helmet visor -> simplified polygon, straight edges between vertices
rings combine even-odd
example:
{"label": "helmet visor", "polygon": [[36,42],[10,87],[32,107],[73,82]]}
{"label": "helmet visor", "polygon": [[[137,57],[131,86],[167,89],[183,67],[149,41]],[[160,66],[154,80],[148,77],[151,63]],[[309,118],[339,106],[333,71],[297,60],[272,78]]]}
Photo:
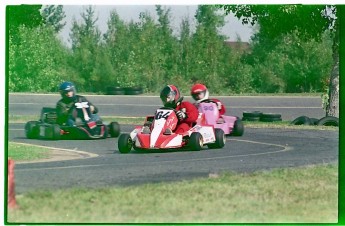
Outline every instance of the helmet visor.
{"label": "helmet visor", "polygon": [[201,91],[201,92],[194,93],[192,94],[192,98],[195,100],[200,100],[204,98],[205,96],[205,91]]}
{"label": "helmet visor", "polygon": [[170,92],[164,95],[161,95],[160,97],[164,105],[164,106],[168,107],[169,106],[173,106],[175,101],[175,94],[172,92]]}

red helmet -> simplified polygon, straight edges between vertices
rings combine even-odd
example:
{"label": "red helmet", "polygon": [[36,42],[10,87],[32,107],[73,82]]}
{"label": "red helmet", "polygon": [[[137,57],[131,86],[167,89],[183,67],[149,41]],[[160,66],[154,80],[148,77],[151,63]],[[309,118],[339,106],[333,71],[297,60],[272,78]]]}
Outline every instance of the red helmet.
{"label": "red helmet", "polygon": [[194,100],[198,102],[202,101],[203,100],[208,99],[209,95],[209,94],[208,90],[206,86],[202,84],[195,84],[191,89],[191,95]]}
{"label": "red helmet", "polygon": [[160,94],[160,97],[162,101],[164,106],[167,107],[176,108],[177,105],[182,101],[183,97],[183,95],[182,97],[179,90],[176,86],[172,85],[166,85],[162,90]]}

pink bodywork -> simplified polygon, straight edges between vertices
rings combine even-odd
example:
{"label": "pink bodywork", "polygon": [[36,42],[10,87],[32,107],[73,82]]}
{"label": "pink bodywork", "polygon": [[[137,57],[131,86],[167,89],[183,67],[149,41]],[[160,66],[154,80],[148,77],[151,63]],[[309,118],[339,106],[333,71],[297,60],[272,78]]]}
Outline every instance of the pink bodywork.
{"label": "pink bodywork", "polygon": [[[214,128],[219,128],[223,130],[225,134],[229,134],[233,131],[234,125],[237,119],[237,117],[233,116],[219,115],[219,111],[216,104],[211,102],[207,102],[209,103],[201,103],[198,105],[198,109],[200,113],[204,113],[203,114],[199,114],[199,121],[204,120],[206,124],[209,124],[214,126]],[[200,117],[205,117],[203,118],[205,119],[201,118]]]}

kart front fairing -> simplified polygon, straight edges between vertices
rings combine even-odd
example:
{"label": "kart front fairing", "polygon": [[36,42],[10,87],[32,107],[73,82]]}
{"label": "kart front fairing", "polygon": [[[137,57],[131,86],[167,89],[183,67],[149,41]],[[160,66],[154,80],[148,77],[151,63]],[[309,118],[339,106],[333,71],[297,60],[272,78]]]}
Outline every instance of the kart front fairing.
{"label": "kart front fairing", "polygon": [[176,128],[178,121],[177,117],[173,109],[162,108],[158,109],[153,117],[153,121],[150,127],[146,126],[137,126],[130,134],[133,141],[135,147],[142,149],[168,149],[179,148],[183,147],[187,144],[189,136],[194,132],[199,132],[203,138],[204,144],[211,143],[215,141],[214,129],[213,126],[208,126],[196,125],[189,130],[181,134],[176,133],[172,132]]}
{"label": "kart front fairing", "polygon": [[214,126],[214,128],[219,128],[223,130],[225,134],[230,134],[232,131],[234,127],[237,117],[233,116],[219,115],[219,111],[216,104],[213,102],[201,102],[198,106],[198,108],[199,112],[203,113],[205,116],[206,123]]}

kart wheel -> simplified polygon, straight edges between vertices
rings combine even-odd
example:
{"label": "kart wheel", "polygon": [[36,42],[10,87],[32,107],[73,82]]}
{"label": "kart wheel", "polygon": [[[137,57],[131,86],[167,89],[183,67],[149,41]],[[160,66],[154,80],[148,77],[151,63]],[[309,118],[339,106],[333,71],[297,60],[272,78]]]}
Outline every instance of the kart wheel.
{"label": "kart wheel", "polygon": [[226,138],[223,130],[218,128],[216,128],[215,131],[215,136],[216,140],[215,143],[209,144],[208,143],[208,147],[212,149],[219,148],[223,148],[225,144],[226,140]]}
{"label": "kart wheel", "polygon": [[38,138],[39,134],[39,128],[37,124],[39,122],[35,121],[30,121],[26,123],[25,128],[25,134],[28,139],[33,139]]}
{"label": "kart wheel", "polygon": [[50,127],[51,131],[51,135],[50,139],[55,140],[59,140],[61,136],[60,130],[60,126],[58,124],[54,124]]}
{"label": "kart wheel", "polygon": [[236,136],[242,136],[244,132],[244,126],[242,120],[238,119],[235,122],[233,130],[231,134],[231,135]]}
{"label": "kart wheel", "polygon": [[120,125],[116,122],[111,122],[109,126],[109,133],[111,136],[112,137],[118,137],[120,134]]}
{"label": "kart wheel", "polygon": [[118,140],[118,148],[120,153],[129,153],[131,151],[133,144],[132,138],[131,138],[129,134],[121,134]]}
{"label": "kart wheel", "polygon": [[203,145],[203,140],[202,135],[198,132],[193,132],[190,137],[189,140],[189,148],[193,151],[200,151],[202,149]]}

